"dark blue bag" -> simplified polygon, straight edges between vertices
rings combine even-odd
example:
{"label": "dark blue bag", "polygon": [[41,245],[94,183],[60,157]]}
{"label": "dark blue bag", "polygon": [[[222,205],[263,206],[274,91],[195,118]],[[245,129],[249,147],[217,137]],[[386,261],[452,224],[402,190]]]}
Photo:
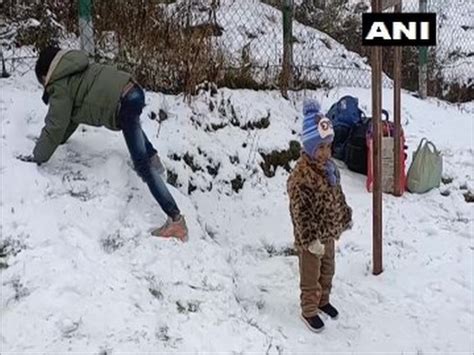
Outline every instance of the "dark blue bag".
{"label": "dark blue bag", "polygon": [[344,160],[345,156],[345,149],[351,130],[362,122],[363,113],[359,108],[357,98],[348,95],[341,98],[339,101],[332,105],[326,116],[332,121],[333,127],[335,132],[335,136],[332,147],[334,157],[340,160]]}
{"label": "dark blue bag", "polygon": [[[367,156],[368,152],[367,141],[367,137],[372,135],[372,118],[365,117],[365,114],[362,114],[361,122],[353,127],[348,137],[345,145],[344,160],[349,170],[366,175],[368,174],[368,161]],[[389,122],[389,115],[387,111],[383,109],[382,113],[385,117],[383,123],[384,127],[384,131],[393,126],[394,127],[393,123]],[[393,132],[389,135],[393,136]]]}

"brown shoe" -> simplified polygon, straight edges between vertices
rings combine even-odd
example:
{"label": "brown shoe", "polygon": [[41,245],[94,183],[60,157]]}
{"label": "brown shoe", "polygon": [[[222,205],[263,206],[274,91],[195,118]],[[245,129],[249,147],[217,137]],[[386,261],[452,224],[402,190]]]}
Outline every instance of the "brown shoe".
{"label": "brown shoe", "polygon": [[164,225],[156,230],[152,231],[152,235],[157,237],[170,238],[175,238],[179,239],[183,242],[188,241],[188,231],[185,220],[184,216],[180,215],[179,219],[176,221],[174,221],[170,218],[168,218]]}

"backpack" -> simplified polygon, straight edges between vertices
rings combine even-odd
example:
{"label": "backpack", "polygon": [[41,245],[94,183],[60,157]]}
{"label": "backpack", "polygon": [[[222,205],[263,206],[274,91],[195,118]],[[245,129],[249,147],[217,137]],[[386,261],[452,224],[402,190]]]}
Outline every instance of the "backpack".
{"label": "backpack", "polygon": [[[368,170],[367,155],[367,136],[371,134],[372,127],[371,118],[366,117],[362,112],[361,121],[352,128],[347,139],[344,155],[344,161],[349,170],[360,174],[367,175]],[[381,111],[385,117],[385,121],[388,122],[388,113],[385,109]]]}
{"label": "backpack", "polygon": [[369,129],[370,122],[370,118],[366,118],[354,127],[351,129],[345,148],[344,161],[349,170],[360,174],[367,175],[367,133]]}
{"label": "backpack", "polygon": [[433,143],[424,138],[423,138],[420,143],[417,150],[413,154],[413,160],[408,171],[408,179],[407,183],[409,191],[413,193],[424,193],[436,187],[440,186],[443,164],[441,154]]}
{"label": "backpack", "polygon": [[346,143],[352,128],[361,122],[362,112],[358,106],[358,100],[356,97],[348,96],[344,96],[339,101],[332,105],[326,116],[331,120],[335,134],[334,140],[332,145],[333,155],[336,159],[344,160]]}

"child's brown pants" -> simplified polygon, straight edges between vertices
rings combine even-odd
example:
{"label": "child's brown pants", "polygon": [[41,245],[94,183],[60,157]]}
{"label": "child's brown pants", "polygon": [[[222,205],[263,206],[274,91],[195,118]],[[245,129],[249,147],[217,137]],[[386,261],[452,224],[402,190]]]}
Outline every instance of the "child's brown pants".
{"label": "child's brown pants", "polygon": [[334,240],[330,240],[325,245],[325,252],[323,257],[319,257],[306,250],[299,251],[300,287],[301,293],[300,298],[303,317],[311,317],[317,315],[319,307],[328,304],[332,285],[332,281],[335,270],[335,253]]}

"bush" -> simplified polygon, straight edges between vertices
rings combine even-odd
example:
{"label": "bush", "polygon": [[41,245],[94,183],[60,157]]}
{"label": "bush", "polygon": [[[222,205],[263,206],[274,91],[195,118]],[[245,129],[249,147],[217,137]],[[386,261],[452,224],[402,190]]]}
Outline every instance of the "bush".
{"label": "bush", "polygon": [[[166,7],[172,1],[144,1],[139,6],[135,0],[118,1],[101,1],[94,2],[95,20],[95,29],[99,40],[103,34],[113,32],[116,38],[118,48],[118,57],[113,59],[124,69],[133,72],[138,80],[146,87],[153,90],[176,94],[183,91],[193,94],[198,84],[206,80],[215,81],[218,77],[220,67],[223,57],[219,51],[213,47],[212,38],[221,34],[221,30],[215,21],[215,6],[210,6],[204,9],[196,10],[191,2],[174,3]],[[192,18],[195,11],[203,11],[208,12],[208,20],[196,25]]]}
{"label": "bush", "polygon": [[2,38],[4,46],[6,43],[11,47],[31,46],[37,52],[47,46],[54,45],[58,45],[65,32],[57,16],[59,6],[56,1],[49,0],[42,3],[22,1],[16,2],[12,0],[7,0],[1,3],[4,11],[5,20],[2,26],[8,27],[14,31],[5,31],[6,36]]}

